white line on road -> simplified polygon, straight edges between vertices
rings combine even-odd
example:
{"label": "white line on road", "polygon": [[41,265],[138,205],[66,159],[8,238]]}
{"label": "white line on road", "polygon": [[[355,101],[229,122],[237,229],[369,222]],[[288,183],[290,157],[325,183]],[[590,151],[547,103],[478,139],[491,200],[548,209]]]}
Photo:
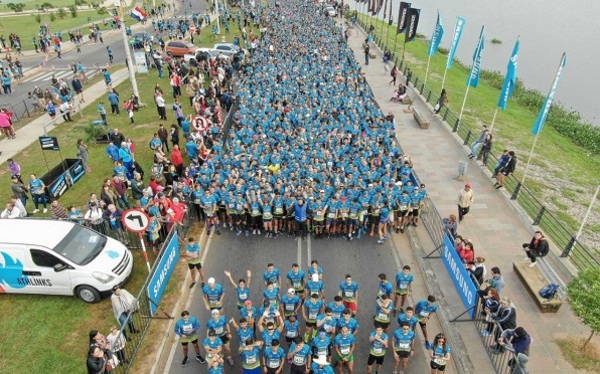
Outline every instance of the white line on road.
{"label": "white line on road", "polygon": [[298,241],[297,258],[297,262],[300,269],[302,269],[301,258],[302,252],[301,239],[302,238],[298,237]]}
{"label": "white line on road", "polygon": [[311,234],[307,235],[307,258],[308,258],[307,262],[307,266],[310,266],[312,260],[311,245]]}

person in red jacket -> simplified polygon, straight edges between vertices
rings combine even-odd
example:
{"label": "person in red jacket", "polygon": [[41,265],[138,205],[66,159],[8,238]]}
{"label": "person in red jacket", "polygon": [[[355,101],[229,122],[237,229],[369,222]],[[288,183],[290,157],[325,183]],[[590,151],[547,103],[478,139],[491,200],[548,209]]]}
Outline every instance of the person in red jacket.
{"label": "person in red jacket", "polygon": [[459,251],[458,253],[460,257],[463,261],[465,263],[474,262],[474,258],[475,258],[473,246],[472,242],[468,241],[462,247]]}
{"label": "person in red jacket", "polygon": [[175,167],[178,175],[183,175],[183,160],[179,146],[175,144],[171,153],[171,162]]}

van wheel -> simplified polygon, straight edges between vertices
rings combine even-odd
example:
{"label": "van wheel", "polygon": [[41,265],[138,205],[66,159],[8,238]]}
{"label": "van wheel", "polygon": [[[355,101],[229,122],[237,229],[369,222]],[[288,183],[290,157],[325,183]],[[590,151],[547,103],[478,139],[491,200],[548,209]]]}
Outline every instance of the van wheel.
{"label": "van wheel", "polygon": [[84,285],[85,286],[79,286],[76,290],[76,296],[80,298],[82,300],[87,303],[95,303],[100,301],[101,300],[101,296],[99,292],[94,288],[93,287]]}

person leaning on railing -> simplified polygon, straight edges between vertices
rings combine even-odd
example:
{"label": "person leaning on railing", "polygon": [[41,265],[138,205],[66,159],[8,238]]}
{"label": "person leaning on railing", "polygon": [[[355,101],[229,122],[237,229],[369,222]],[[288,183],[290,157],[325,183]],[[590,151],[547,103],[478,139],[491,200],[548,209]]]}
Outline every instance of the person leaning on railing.
{"label": "person leaning on railing", "polygon": [[516,355],[508,361],[508,366],[512,369],[511,373],[528,373],[527,366],[530,344],[531,346],[532,339],[523,327],[517,327],[517,328],[504,330],[498,340],[499,346]]}

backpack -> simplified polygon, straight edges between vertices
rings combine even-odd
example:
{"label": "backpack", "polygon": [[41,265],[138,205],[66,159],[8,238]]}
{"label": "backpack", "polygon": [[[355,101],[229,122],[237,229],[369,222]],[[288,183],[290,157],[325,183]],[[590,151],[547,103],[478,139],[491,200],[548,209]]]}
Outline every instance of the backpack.
{"label": "backpack", "polygon": [[544,287],[539,290],[539,295],[549,301],[554,298],[557,297],[557,294],[559,287],[557,284],[553,284],[551,283]]}

